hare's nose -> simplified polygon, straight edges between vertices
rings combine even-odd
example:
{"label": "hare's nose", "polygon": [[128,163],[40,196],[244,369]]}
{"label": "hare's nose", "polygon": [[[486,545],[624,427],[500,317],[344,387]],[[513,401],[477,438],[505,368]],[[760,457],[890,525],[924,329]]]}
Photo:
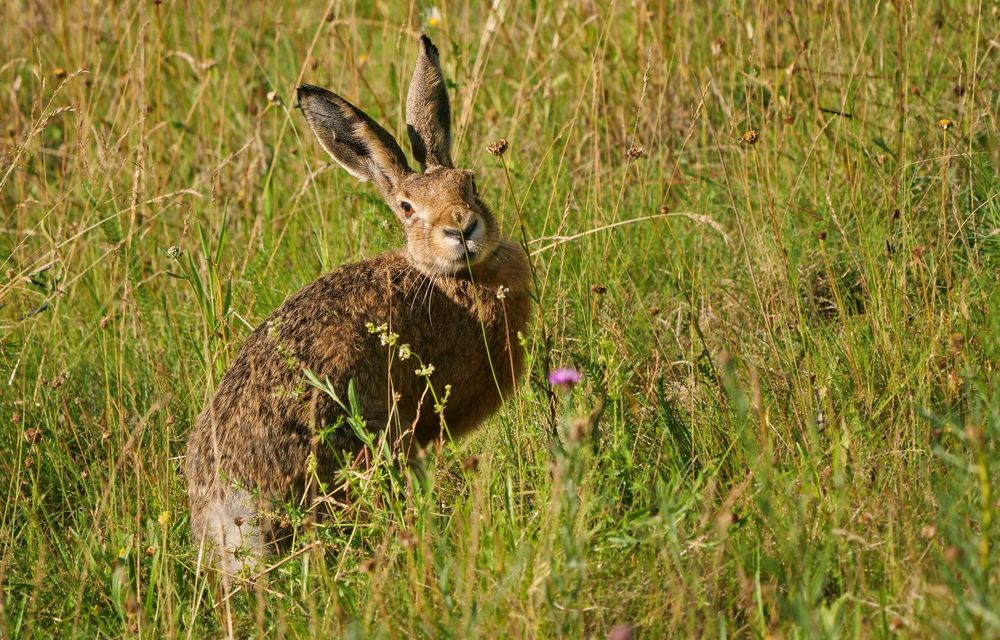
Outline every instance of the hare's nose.
{"label": "hare's nose", "polygon": [[445,235],[455,239],[468,238],[474,233],[478,226],[479,222],[478,218],[473,218],[464,229],[450,228],[444,230]]}

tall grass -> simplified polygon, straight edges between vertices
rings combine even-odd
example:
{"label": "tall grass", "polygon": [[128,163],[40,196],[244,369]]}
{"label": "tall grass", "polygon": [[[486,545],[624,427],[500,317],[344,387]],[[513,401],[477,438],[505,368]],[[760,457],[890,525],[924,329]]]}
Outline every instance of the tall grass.
{"label": "tall grass", "polygon": [[[997,502],[1000,467],[1000,144],[1000,14],[993,3],[956,2],[438,2],[223,3],[207,2],[35,3],[12,0],[0,9],[0,285],[0,636],[603,637],[616,626],[642,637],[1000,637]],[[248,333],[291,292],[335,266],[396,246],[402,239],[377,195],[328,162],[292,104],[300,82],[326,85],[364,108],[399,136],[404,130],[404,97],[421,29],[437,40],[452,91],[457,160],[474,171],[509,235],[519,237],[518,206],[539,275],[539,304],[528,342],[530,373],[519,395],[473,437],[431,450],[419,471],[382,466],[350,477],[354,503],[321,527],[303,527],[290,556],[278,557],[258,587],[220,602],[191,542],[179,456],[193,420]],[[582,385],[554,396],[554,434],[546,368],[562,364],[584,372]],[[511,142],[502,164],[485,147],[502,136]]]}

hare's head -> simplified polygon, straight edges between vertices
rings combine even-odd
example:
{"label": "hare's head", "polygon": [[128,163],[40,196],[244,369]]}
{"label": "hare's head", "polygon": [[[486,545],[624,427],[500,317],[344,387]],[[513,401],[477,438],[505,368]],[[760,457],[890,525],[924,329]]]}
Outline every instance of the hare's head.
{"label": "hare's head", "polygon": [[436,48],[429,38],[423,35],[416,67],[407,98],[407,128],[414,156],[423,172],[412,171],[399,145],[389,133],[364,112],[330,91],[310,85],[298,87],[298,101],[308,123],[325,150],[350,173],[360,180],[373,182],[403,225],[407,236],[407,249],[411,262],[423,272],[438,275],[455,273],[481,262],[494,253],[499,241],[498,225],[492,213],[479,197],[472,172],[454,168],[450,156],[451,137],[449,99]]}

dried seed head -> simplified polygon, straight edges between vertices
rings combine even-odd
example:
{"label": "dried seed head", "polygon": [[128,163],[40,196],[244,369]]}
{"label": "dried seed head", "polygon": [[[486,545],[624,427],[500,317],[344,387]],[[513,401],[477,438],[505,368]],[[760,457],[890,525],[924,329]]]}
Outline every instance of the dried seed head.
{"label": "dried seed head", "polygon": [[176,246],[171,246],[167,249],[166,254],[170,259],[177,260],[183,255],[183,251],[180,247]]}
{"label": "dried seed head", "polygon": [[589,433],[590,427],[589,423],[586,418],[576,418],[571,422],[570,436],[571,440],[576,443],[583,442]]}
{"label": "dried seed head", "polygon": [[734,358],[732,354],[727,350],[724,349],[719,352],[718,357],[718,362],[719,366],[725,368],[729,367],[733,364]]}
{"label": "dried seed head", "polygon": [[25,430],[24,435],[25,440],[31,445],[35,445],[39,443],[42,439],[43,433],[40,429],[36,428],[33,428]]}
{"label": "dried seed head", "polygon": [[477,455],[471,455],[463,461],[462,466],[463,470],[469,472],[474,472],[478,470],[480,460]]}
{"label": "dried seed head", "polygon": [[756,143],[759,137],[759,132],[753,128],[749,128],[740,138],[740,142],[744,144],[753,145]]}
{"label": "dried seed head", "polygon": [[400,540],[405,548],[410,548],[416,546],[419,540],[417,535],[413,532],[408,530],[405,530],[400,533]]}
{"label": "dried seed head", "polygon": [[950,546],[945,549],[944,554],[945,559],[950,563],[954,564],[961,558],[962,554],[961,549],[955,546]]}
{"label": "dried seed head", "polygon": [[129,596],[126,600],[124,606],[126,613],[130,616],[134,616],[140,611],[140,606],[138,600],[133,596]]}
{"label": "dried seed head", "polygon": [[509,146],[508,141],[504,138],[500,138],[495,142],[487,146],[488,151],[493,155],[499,157],[505,153]]}
{"label": "dried seed head", "polygon": [[69,374],[67,370],[61,370],[57,375],[50,383],[51,388],[58,388],[64,384],[65,384],[68,379]]}
{"label": "dried seed head", "polygon": [[711,52],[714,57],[717,57],[723,54],[725,49],[725,39],[721,37],[718,37],[712,41],[711,46]]}
{"label": "dried seed head", "polygon": [[970,424],[965,427],[965,434],[970,443],[977,447],[981,446],[983,442],[983,431],[978,425]]}
{"label": "dried seed head", "polygon": [[949,338],[949,345],[953,355],[958,355],[964,350],[965,342],[964,336],[960,333],[955,332]]}
{"label": "dried seed head", "polygon": [[627,151],[627,155],[629,159],[633,160],[637,160],[645,155],[644,149],[640,146],[632,146]]}
{"label": "dried seed head", "polygon": [[269,103],[274,104],[281,104],[282,101],[280,95],[276,91],[272,90],[267,93],[267,99]]}
{"label": "dried seed head", "polygon": [[608,290],[605,285],[597,284],[592,287],[592,292],[598,295],[602,295],[606,294]]}

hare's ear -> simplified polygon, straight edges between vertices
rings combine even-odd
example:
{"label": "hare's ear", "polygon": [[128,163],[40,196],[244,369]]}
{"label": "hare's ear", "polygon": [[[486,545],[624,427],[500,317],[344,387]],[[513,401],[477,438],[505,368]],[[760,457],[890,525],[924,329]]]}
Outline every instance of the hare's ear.
{"label": "hare's ear", "polygon": [[399,185],[404,176],[411,172],[404,154],[393,136],[362,111],[339,96],[325,89],[309,85],[302,85],[297,89],[298,102],[310,127],[325,150],[352,175],[363,181],[372,180],[384,194],[392,193]]}
{"label": "hare's ear", "polygon": [[453,167],[450,155],[451,141],[451,113],[446,83],[439,62],[438,49],[427,36],[423,35],[420,40],[420,48],[416,67],[407,96],[407,129],[414,156],[424,170],[434,166]]}

